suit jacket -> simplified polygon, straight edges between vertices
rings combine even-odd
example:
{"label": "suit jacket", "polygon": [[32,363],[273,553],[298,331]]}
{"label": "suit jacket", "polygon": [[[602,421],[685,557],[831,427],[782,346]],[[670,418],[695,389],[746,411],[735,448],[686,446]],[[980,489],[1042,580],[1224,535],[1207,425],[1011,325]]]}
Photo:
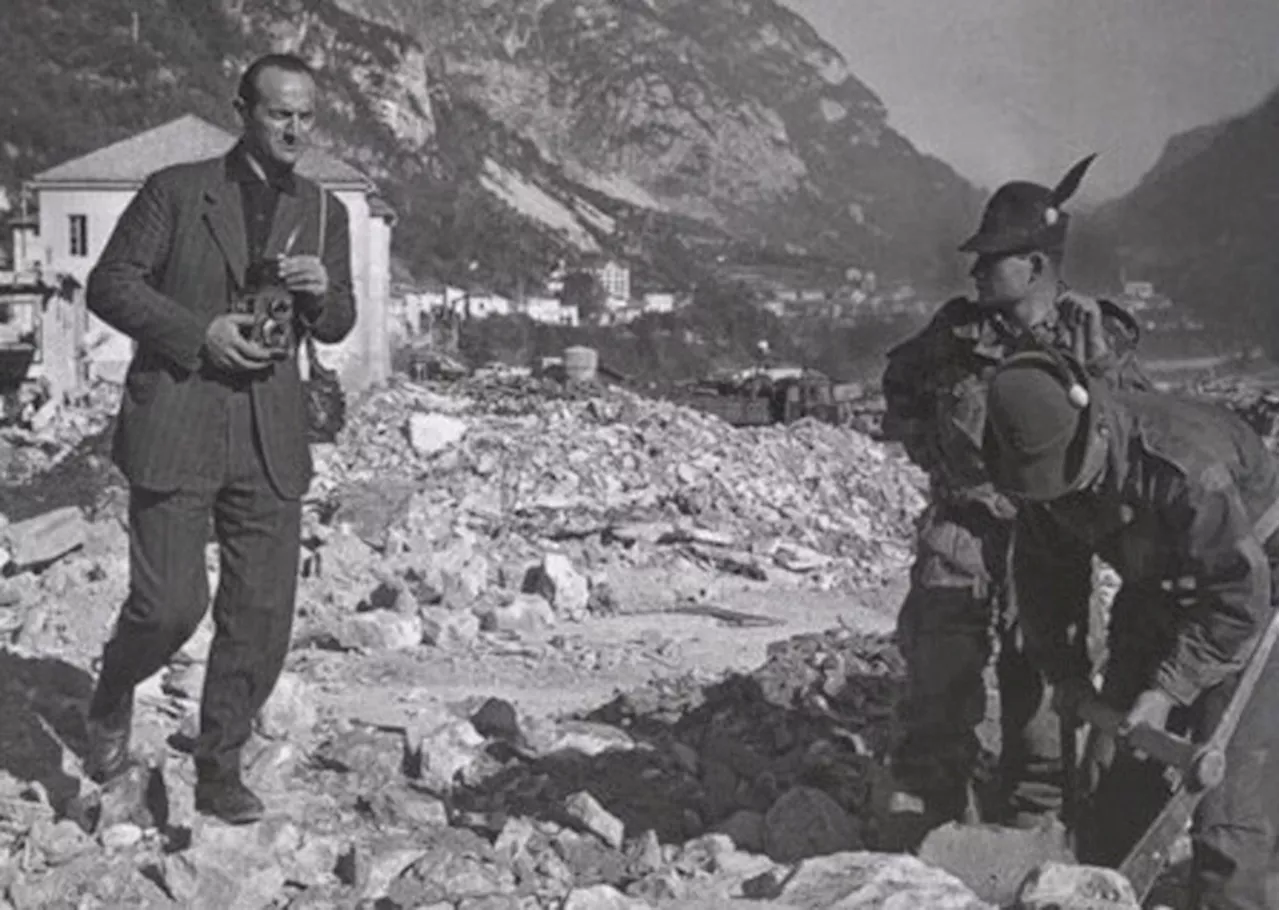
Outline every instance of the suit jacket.
{"label": "suit jacket", "polygon": [[[114,438],[113,458],[131,484],[159,491],[220,487],[227,458],[228,403],[237,379],[215,369],[202,356],[208,324],[228,311],[232,295],[243,287],[248,262],[241,192],[223,157],[167,168],[152,174],[124,212],[87,283],[87,308],[138,343],[128,370]],[[295,355],[252,378],[250,394],[267,473],[279,495],[292,499],[304,495],[312,475],[303,390]],[[315,315],[303,325],[319,342],[336,343],[349,334],[356,318],[351,286],[348,217],[344,206],[330,193],[322,259],[330,278],[327,295],[297,308]],[[296,228],[293,254],[307,254],[319,251],[320,186],[295,176],[293,192],[281,191],[265,255],[279,254]]]}

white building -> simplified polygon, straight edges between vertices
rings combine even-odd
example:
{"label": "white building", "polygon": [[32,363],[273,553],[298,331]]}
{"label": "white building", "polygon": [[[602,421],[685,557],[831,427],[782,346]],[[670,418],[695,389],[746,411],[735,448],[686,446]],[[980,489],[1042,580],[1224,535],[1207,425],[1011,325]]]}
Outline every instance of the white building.
{"label": "white building", "polygon": [[580,322],[577,306],[562,304],[558,298],[552,297],[528,297],[525,301],[525,313],[532,321],[555,325],[578,326]]}
{"label": "white building", "polygon": [[593,270],[610,301],[619,301],[624,304],[631,300],[631,271],[629,267],[610,259]]}
{"label": "white building", "polygon": [[[168,166],[223,155],[237,142],[235,136],[195,116],[188,115],[39,173],[28,184],[39,210],[38,226],[14,234],[16,272],[38,268],[46,274],[67,274],[84,284],[124,209],[150,173]],[[390,239],[395,213],[376,195],[373,183],[356,169],[314,148],[300,159],[299,172],[333,192],[348,210],[352,251],[352,276],[358,315],[356,327],[344,343],[324,352],[326,363],[338,367],[348,388],[357,390],[386,379],[390,373],[390,330],[388,312],[390,289]],[[83,347],[90,352],[90,372],[118,375],[131,355],[133,342],[91,317]]]}

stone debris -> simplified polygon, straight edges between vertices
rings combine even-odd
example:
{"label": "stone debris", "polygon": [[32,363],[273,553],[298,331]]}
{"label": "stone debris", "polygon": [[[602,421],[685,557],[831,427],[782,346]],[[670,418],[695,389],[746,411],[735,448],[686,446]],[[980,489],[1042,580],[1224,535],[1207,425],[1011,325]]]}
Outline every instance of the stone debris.
{"label": "stone debris", "polygon": [[860,847],[856,824],[848,812],[823,790],[801,786],[790,789],[778,799],[764,816],[764,851],[778,862],[789,863],[813,856],[850,851]]}
{"label": "stone debris", "polygon": [[1058,862],[1048,862],[1038,867],[1029,874],[1018,892],[1016,910],[1141,910],[1141,906],[1129,881],[1113,869],[1089,866],[1079,866]]}
{"label": "stone debris", "polygon": [[420,456],[430,456],[442,451],[459,442],[466,432],[467,427],[464,421],[442,414],[416,412],[410,415],[406,427],[409,442],[414,452]]}
{"label": "stone debris", "polygon": [[565,809],[568,815],[589,831],[597,835],[605,843],[616,850],[621,848],[625,835],[625,823],[604,809],[592,795],[584,790],[573,794],[566,800]]}
{"label": "stone debris", "polygon": [[49,563],[83,546],[87,535],[87,523],[79,507],[69,506],[45,513],[21,522],[11,523],[0,532],[0,537],[8,554],[8,570],[16,572]]}
{"label": "stone debris", "polygon": [[900,907],[925,908],[932,910],[995,910],[995,906],[981,901],[956,878],[911,856],[856,852],[847,852],[803,861],[794,874],[782,879],[776,894],[759,894],[774,900],[781,905],[799,910],[876,910]]}

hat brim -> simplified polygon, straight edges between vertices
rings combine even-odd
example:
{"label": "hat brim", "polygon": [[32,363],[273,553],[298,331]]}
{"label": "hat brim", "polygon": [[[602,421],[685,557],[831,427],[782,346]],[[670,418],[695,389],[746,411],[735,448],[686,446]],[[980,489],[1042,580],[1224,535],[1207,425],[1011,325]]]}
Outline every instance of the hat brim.
{"label": "hat brim", "polygon": [[1035,249],[1039,246],[1033,241],[1024,236],[1014,237],[998,235],[985,235],[979,232],[968,239],[957,248],[961,252],[987,255],[1005,253],[1010,254]]}

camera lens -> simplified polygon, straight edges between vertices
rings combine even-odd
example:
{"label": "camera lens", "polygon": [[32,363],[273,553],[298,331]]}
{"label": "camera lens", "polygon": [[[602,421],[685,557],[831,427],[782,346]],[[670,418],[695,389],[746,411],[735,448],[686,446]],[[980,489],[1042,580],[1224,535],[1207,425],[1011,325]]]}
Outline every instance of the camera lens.
{"label": "camera lens", "polygon": [[279,320],[286,320],[292,316],[292,305],[291,301],[285,298],[278,298],[271,301],[268,308],[269,315],[273,318]]}
{"label": "camera lens", "polygon": [[262,337],[264,345],[268,347],[283,347],[287,340],[287,330],[285,326],[272,320],[267,320],[262,325]]}

